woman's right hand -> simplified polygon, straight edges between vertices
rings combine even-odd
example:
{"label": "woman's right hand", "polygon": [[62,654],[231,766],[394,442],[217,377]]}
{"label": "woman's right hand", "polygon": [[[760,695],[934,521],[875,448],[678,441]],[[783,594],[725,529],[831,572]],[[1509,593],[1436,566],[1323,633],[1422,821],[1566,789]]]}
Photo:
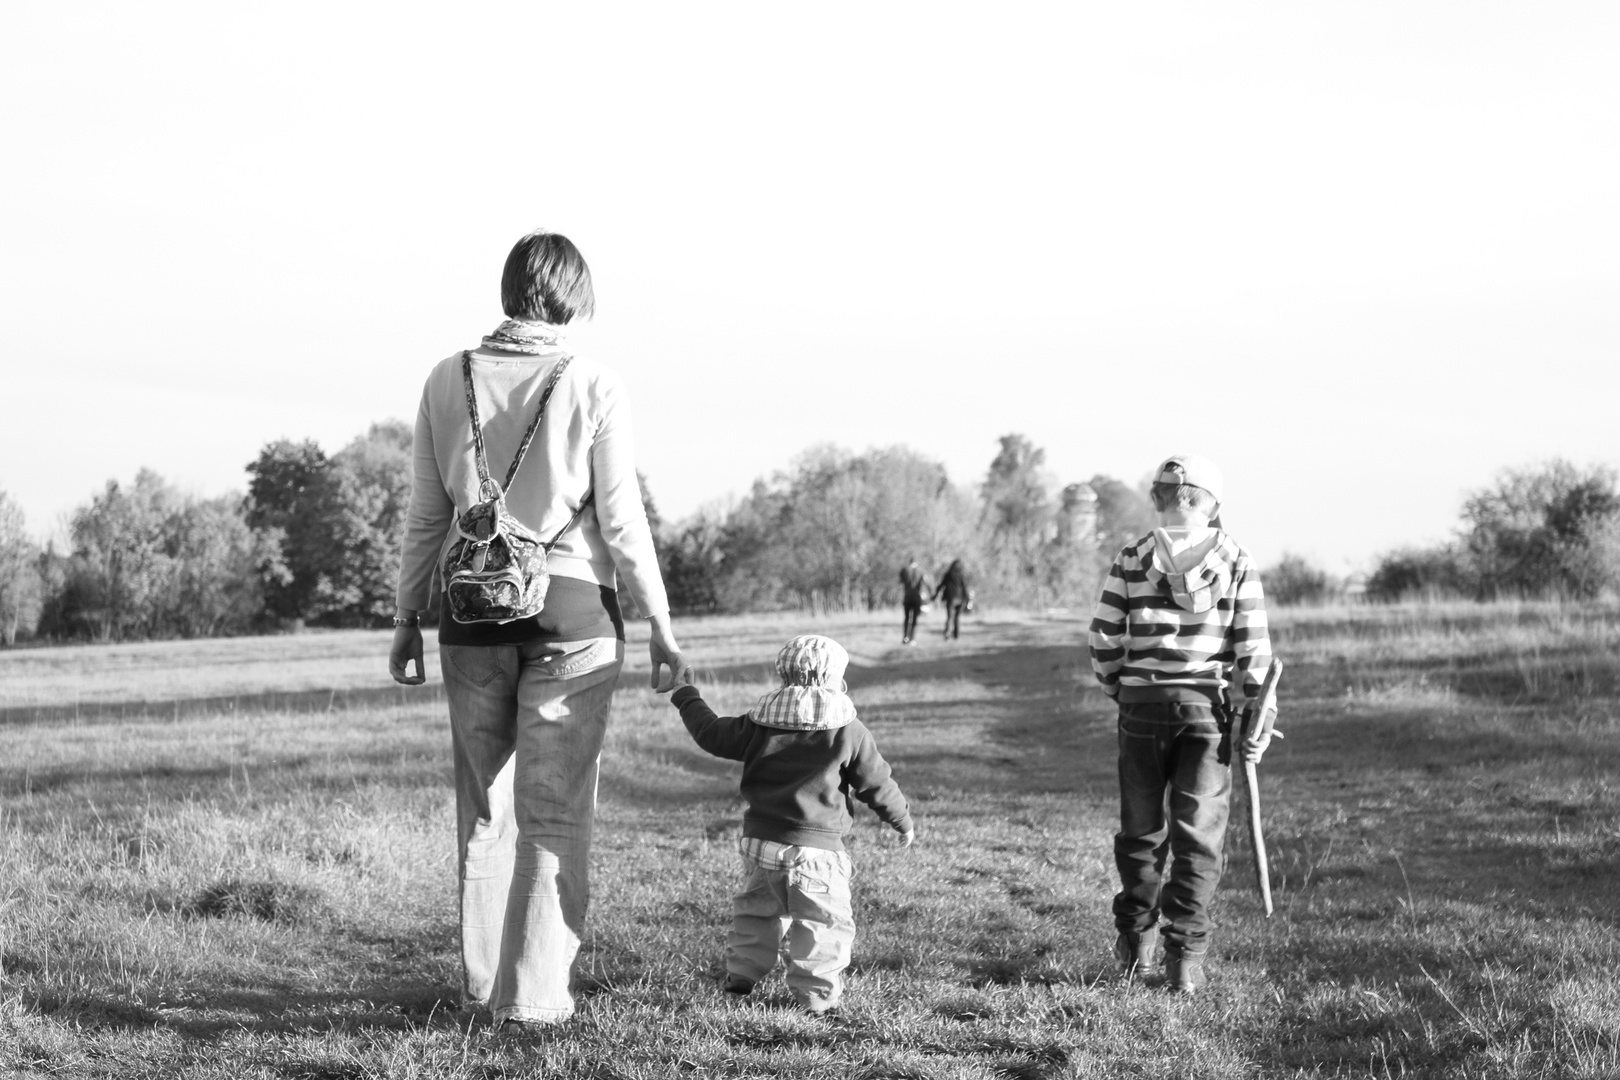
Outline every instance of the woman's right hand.
{"label": "woman's right hand", "polygon": [[[677,686],[680,673],[685,666],[681,652],[675,641],[668,613],[649,617],[648,621],[650,626],[649,657],[651,666],[650,685],[657,693],[668,693]],[[661,666],[667,668],[667,673],[661,678],[660,671]]]}
{"label": "woman's right hand", "polygon": [[[389,672],[396,682],[405,685],[419,685],[425,682],[425,670],[423,664],[423,639],[419,625],[400,625],[395,629],[389,657]],[[415,664],[415,674],[410,674],[410,664],[413,660]]]}

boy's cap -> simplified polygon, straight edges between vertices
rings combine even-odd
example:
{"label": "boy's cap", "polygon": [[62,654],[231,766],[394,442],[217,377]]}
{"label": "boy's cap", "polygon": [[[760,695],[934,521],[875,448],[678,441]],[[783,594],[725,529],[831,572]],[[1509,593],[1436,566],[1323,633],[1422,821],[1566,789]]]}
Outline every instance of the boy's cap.
{"label": "boy's cap", "polygon": [[1224,501],[1223,479],[1219,469],[1208,458],[1195,454],[1175,454],[1165,459],[1154,472],[1153,483],[1165,483],[1193,485],[1209,491],[1219,503]]}
{"label": "boy's cap", "polygon": [[848,654],[842,646],[831,638],[813,634],[795,637],[780,650],[776,662],[776,670],[785,686],[814,686],[838,689],[848,664]]}

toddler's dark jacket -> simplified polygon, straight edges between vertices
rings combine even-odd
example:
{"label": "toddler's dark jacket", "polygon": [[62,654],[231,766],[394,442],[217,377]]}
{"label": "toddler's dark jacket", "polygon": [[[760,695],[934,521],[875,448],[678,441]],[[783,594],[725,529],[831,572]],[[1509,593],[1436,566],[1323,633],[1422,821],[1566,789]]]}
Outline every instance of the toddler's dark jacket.
{"label": "toddler's dark jacket", "polygon": [[801,846],[842,851],[842,838],[853,824],[849,798],[858,798],[872,808],[882,820],[901,833],[913,829],[908,805],[868,729],[857,719],[831,730],[789,730],[758,725],[747,716],[720,717],[704,702],[695,686],[682,686],[670,696],[689,732],[701,748],[715,756],[743,762],[741,792],[748,806],[744,815],[743,836]]}

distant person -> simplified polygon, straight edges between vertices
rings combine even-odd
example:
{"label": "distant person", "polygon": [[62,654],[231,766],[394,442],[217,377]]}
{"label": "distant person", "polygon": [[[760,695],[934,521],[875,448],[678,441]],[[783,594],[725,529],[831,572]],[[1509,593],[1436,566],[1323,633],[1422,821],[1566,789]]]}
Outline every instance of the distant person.
{"label": "distant person", "polygon": [[911,558],[899,573],[903,596],[903,631],[902,644],[913,644],[917,622],[924,609],[927,589],[927,581],[915,558]]}
{"label": "distant person", "polygon": [[[1203,965],[1213,928],[1207,908],[1219,882],[1231,787],[1230,772],[1220,760],[1232,717],[1257,695],[1271,659],[1260,578],[1251,556],[1217,523],[1223,488],[1220,471],[1201,455],[1174,455],[1155,469],[1151,495],[1159,527],[1120,551],[1103,586],[1089,633],[1089,658],[1105,693],[1117,701],[1121,824],[1113,849],[1122,888],[1113,901],[1117,958],[1127,976],[1145,973],[1152,965],[1162,919],[1166,980],[1173,991],[1192,994],[1206,981]],[[1244,759],[1258,762],[1270,741],[1269,733],[1240,747]]]}
{"label": "distant person", "polygon": [[[428,607],[434,582],[446,582],[438,641],[450,719],[457,803],[461,946],[466,997],[487,1005],[504,1033],[562,1021],[575,1011],[568,984],[587,912],[589,852],[602,743],[624,654],[624,627],[614,585],[620,579],[649,623],[652,682],[668,667],[666,691],[682,666],[636,475],[628,400],[616,374],[592,360],[571,356],[563,327],[594,310],[591,274],[577,247],[561,235],[539,231],[519,239],[507,258],[500,286],[506,320],[477,348],[440,361],[427,377],[415,426],[413,483],[402,555],[389,672],[401,684],[423,683],[420,613]],[[549,546],[549,559],[535,561],[535,546]]]}
{"label": "distant person", "polygon": [[964,608],[971,611],[972,595],[961,559],[955,559],[950,564],[933,591],[933,598],[942,598],[945,614],[944,639],[955,639],[959,637],[960,616]]}
{"label": "distant person", "polygon": [[848,654],[835,640],[819,635],[803,635],[790,640],[779,652],[775,666],[782,684],[742,716],[718,717],[701,697],[687,668],[670,700],[698,745],[715,756],[742,762],[741,793],[747,804],[739,847],[746,877],[733,902],[733,922],[727,939],[725,992],[745,996],[775,967],[779,954],[786,963],[786,982],[797,1003],[814,1015],[838,1008],[855,933],[851,896],[852,862],[842,840],[851,827],[852,796],[867,804],[911,846],[915,833],[907,802],[843,686]]}

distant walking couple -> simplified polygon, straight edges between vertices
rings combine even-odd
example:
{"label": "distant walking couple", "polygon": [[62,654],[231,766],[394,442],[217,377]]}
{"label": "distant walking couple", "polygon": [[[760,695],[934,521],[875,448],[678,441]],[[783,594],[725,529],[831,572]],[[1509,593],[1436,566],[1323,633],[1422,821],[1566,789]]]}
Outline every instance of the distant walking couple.
{"label": "distant walking couple", "polygon": [[900,571],[903,606],[903,633],[902,644],[913,644],[918,620],[928,601],[943,597],[945,610],[945,623],[943,635],[946,639],[958,639],[960,618],[963,611],[972,611],[973,599],[961,559],[953,560],[937,584],[930,591],[925,576],[913,557]]}

